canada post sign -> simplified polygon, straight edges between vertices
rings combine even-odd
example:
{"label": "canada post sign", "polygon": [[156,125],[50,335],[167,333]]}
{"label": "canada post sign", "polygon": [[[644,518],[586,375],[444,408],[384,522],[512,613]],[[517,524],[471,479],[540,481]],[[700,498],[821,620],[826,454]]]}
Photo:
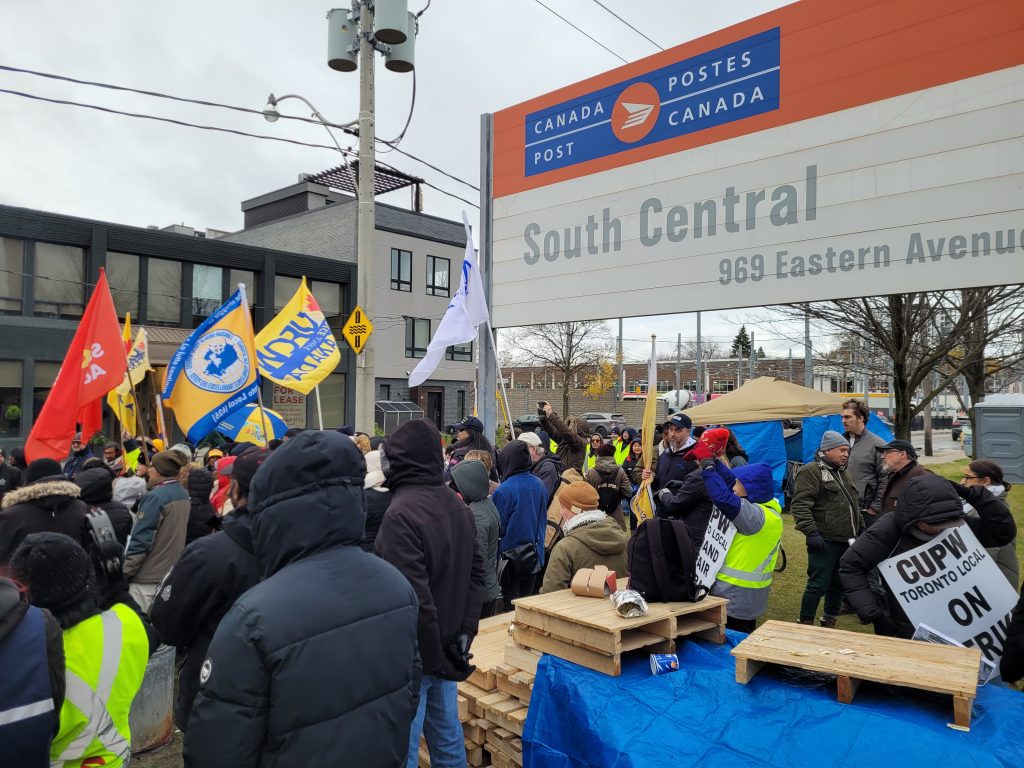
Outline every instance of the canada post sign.
{"label": "canada post sign", "polygon": [[778,109],[780,89],[780,31],[778,27],[746,38],[528,115],[525,128],[525,176],[530,176],[592,160]]}

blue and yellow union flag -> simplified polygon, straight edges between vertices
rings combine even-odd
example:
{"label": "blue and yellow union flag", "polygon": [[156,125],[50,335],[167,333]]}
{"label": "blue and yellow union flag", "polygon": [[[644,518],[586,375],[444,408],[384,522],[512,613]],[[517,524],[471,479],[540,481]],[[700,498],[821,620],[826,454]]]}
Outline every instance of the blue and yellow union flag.
{"label": "blue and yellow union flag", "polygon": [[167,370],[162,396],[164,404],[173,410],[176,422],[191,442],[196,443],[213,431],[219,422],[236,410],[257,399],[258,382],[255,347],[251,319],[244,289],[240,287],[220,308],[197,328],[174,354]]}
{"label": "blue and yellow union flag", "polygon": [[322,311],[314,296],[309,290],[304,276],[298,290],[275,318],[263,328],[256,338],[256,353],[260,373],[275,382],[307,395],[335,369],[340,361],[340,350]]}

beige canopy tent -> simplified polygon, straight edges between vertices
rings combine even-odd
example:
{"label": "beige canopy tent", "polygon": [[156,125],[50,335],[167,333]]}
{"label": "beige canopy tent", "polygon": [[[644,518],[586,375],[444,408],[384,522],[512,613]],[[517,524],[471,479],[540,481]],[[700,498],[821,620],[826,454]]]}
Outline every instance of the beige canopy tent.
{"label": "beige canopy tent", "polygon": [[811,417],[837,414],[847,396],[821,392],[772,377],[759,377],[747,382],[732,392],[685,411],[695,425],[719,424],[723,425]]}

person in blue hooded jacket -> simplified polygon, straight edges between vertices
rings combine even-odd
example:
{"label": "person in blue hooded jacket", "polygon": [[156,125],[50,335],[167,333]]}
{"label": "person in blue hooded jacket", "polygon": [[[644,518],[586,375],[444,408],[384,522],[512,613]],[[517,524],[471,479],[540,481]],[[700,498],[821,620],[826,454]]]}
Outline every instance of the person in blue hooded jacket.
{"label": "person in blue hooded jacket", "polygon": [[531,473],[532,462],[527,444],[519,440],[513,440],[498,453],[498,468],[502,481],[492,495],[492,499],[499,512],[500,528],[500,539],[499,550],[502,555],[525,545],[533,545],[536,553],[537,570],[532,573],[519,572],[512,561],[505,569],[503,575],[502,592],[506,601],[533,594],[537,586],[537,577],[544,564],[544,541],[547,519],[548,493],[542,481]]}
{"label": "person in blue hooded jacket", "polygon": [[783,525],[780,506],[774,495],[774,482],[770,466],[761,462],[732,468],[722,460],[703,459],[701,466],[705,487],[713,503],[735,525],[736,531],[710,593],[728,599],[727,628],[748,633],[754,631],[758,619],[766,612],[773,573],[780,548]]}

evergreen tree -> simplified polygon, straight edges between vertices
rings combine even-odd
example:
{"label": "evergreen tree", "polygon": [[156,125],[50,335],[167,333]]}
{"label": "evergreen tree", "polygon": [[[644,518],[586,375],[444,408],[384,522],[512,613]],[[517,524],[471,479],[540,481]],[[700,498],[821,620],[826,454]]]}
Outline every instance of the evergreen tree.
{"label": "evergreen tree", "polygon": [[737,334],[732,343],[730,354],[731,357],[749,357],[751,349],[751,343],[750,338],[745,328],[745,325],[742,325],[740,330]]}

